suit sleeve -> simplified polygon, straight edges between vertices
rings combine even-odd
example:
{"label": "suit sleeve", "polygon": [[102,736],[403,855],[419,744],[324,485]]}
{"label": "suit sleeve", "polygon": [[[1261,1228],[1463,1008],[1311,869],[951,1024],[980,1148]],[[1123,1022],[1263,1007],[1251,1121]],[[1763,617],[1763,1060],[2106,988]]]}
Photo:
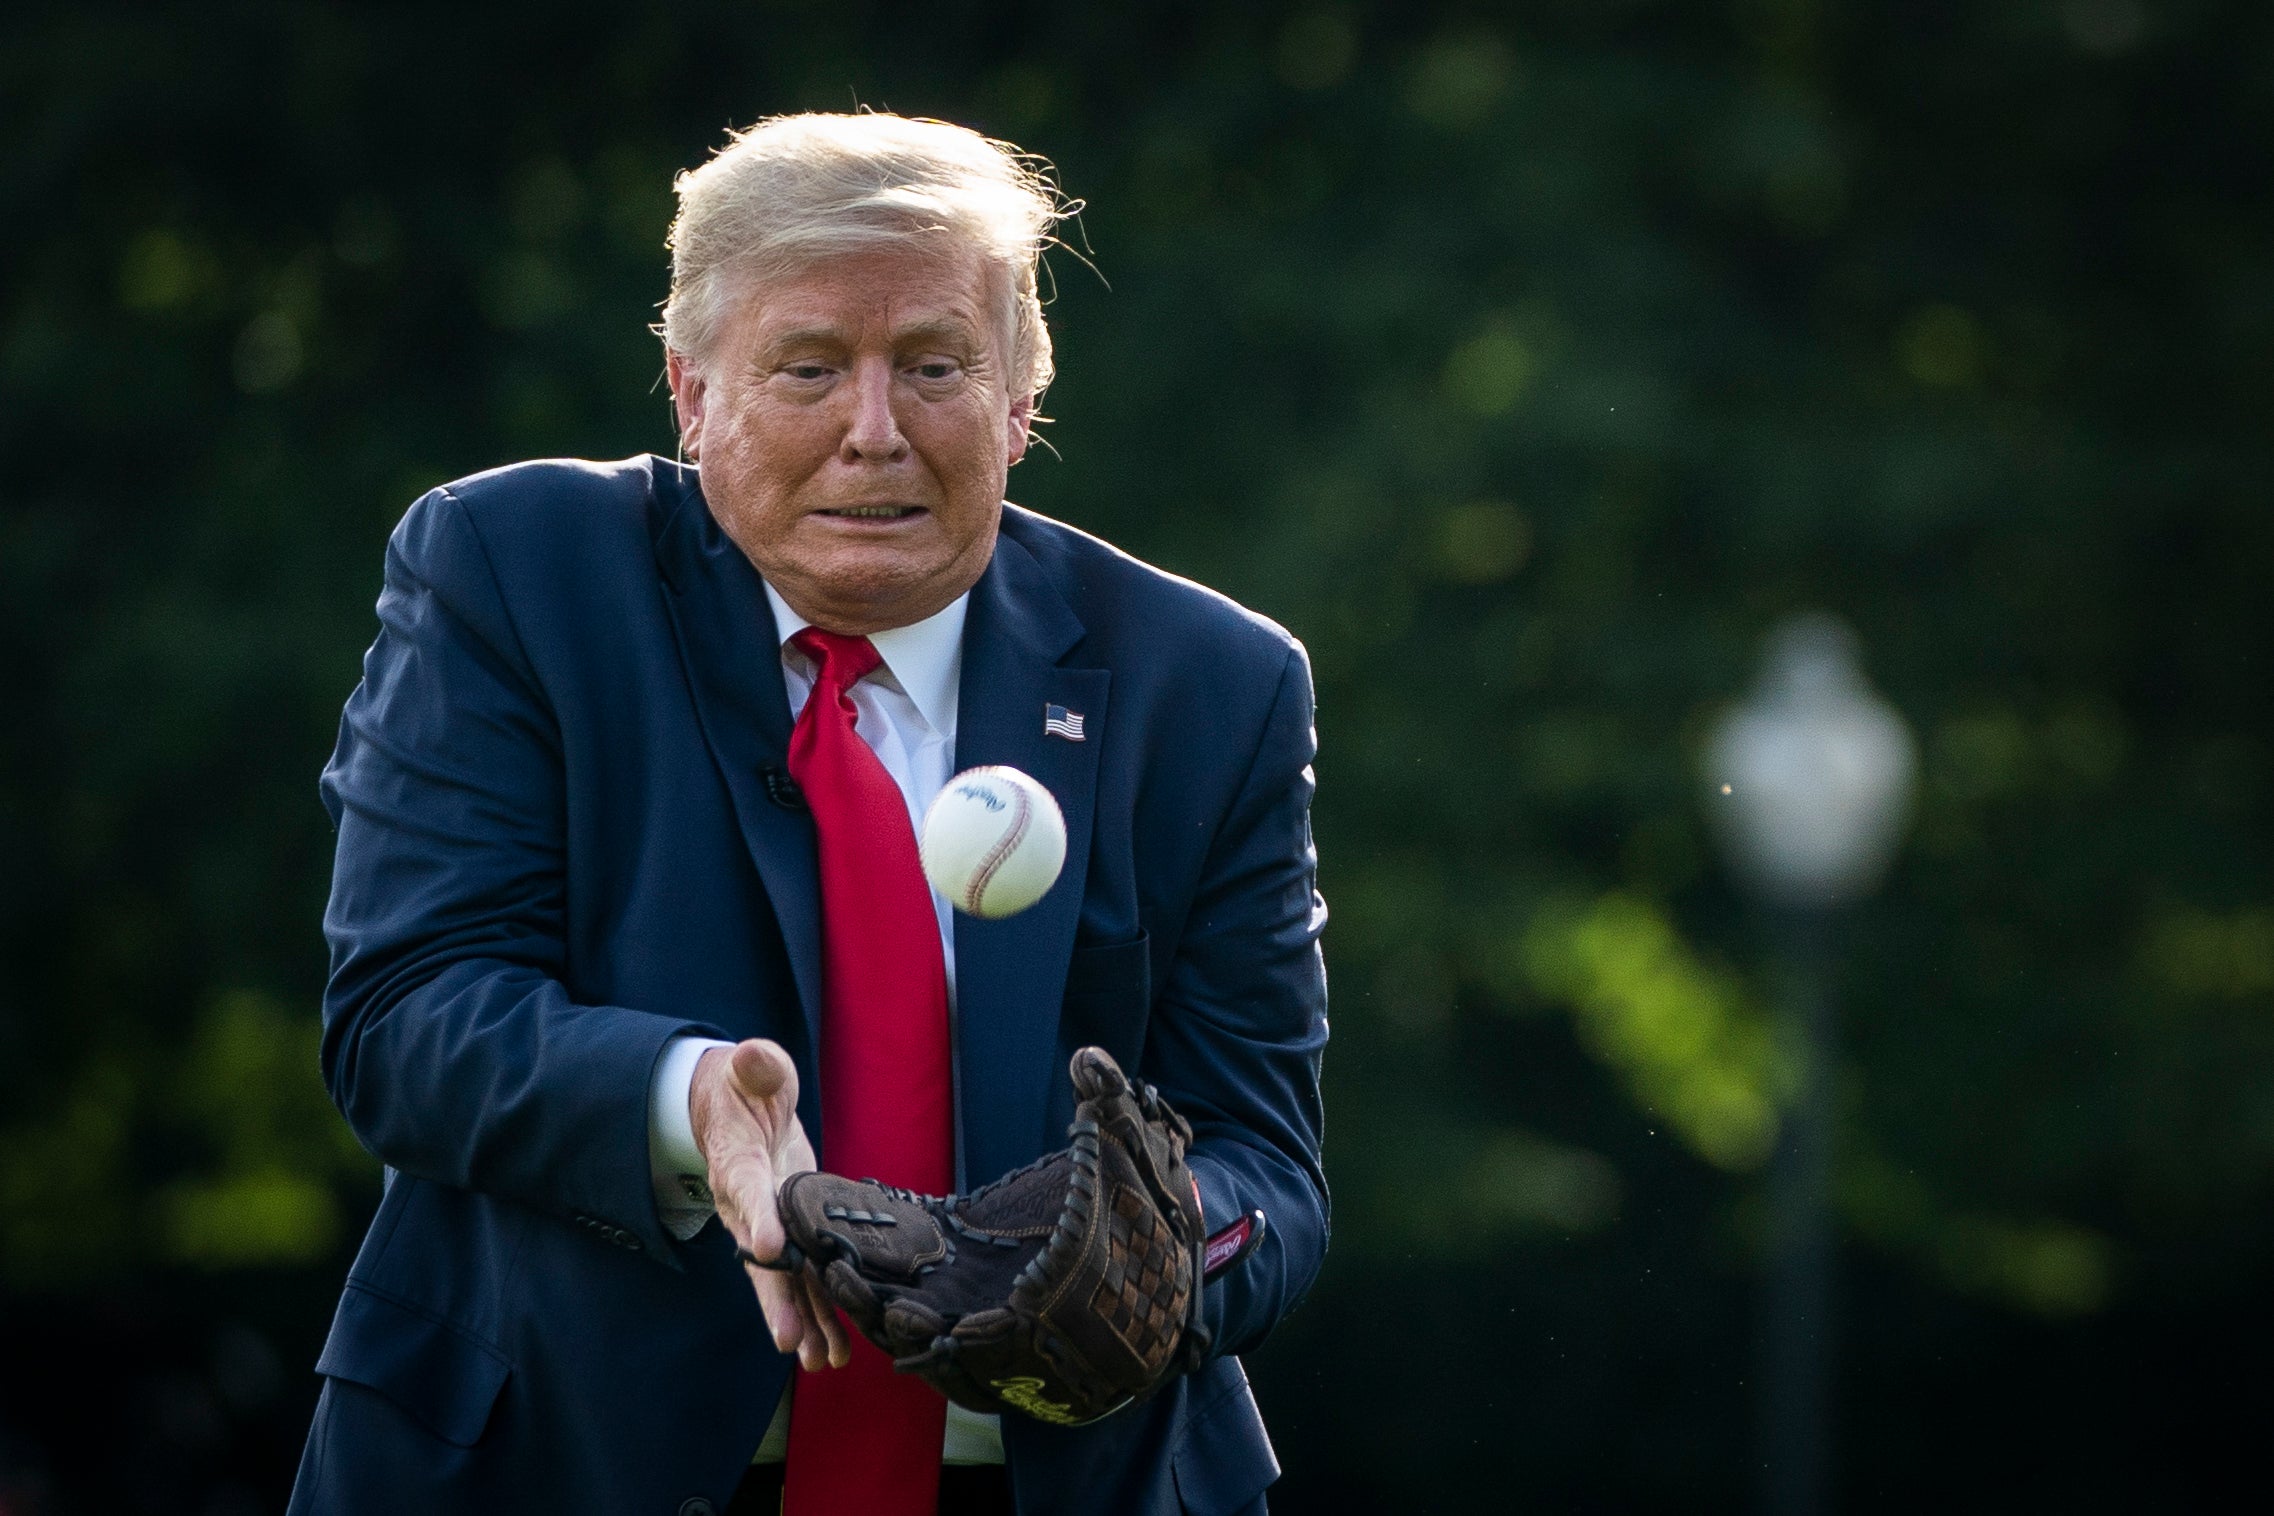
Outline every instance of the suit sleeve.
{"label": "suit sleeve", "polygon": [[465,505],[441,490],[415,504],[389,542],[376,638],[321,786],[339,836],[325,930],[332,951],[321,1059],[330,1093],[361,1141],[384,1162],[407,1174],[516,1201],[678,1266],[657,1218],[649,1162],[649,1093],[654,1065],[673,1036],[714,1029],[645,1010],[577,1004],[564,987],[566,777],[560,734]]}
{"label": "suit sleeve", "polygon": [[1322,1122],[1319,1076],[1327,1029],[1325,977],[1319,941],[1326,910],[1315,888],[1316,858],[1309,821],[1315,741],[1312,683],[1301,645],[1291,646],[1246,778],[1207,855],[1202,879],[1148,1034],[1147,1072],[1195,1127],[1190,1159],[1211,1230],[1256,1209],[1267,1214],[1266,1236],[1253,1254],[1208,1287],[1204,1307],[1218,1353],[1251,1349],[1306,1294],[1323,1260],[1329,1229],[1329,1200],[1321,1162]]}

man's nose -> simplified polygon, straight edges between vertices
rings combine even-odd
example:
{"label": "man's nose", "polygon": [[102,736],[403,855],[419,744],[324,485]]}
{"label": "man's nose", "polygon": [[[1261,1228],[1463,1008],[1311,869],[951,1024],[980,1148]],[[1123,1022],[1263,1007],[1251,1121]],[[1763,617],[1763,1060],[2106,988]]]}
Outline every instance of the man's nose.
{"label": "man's nose", "polygon": [[842,445],[847,458],[873,462],[893,462],[906,454],[909,446],[899,427],[894,410],[894,368],[888,360],[865,359],[856,363],[850,378],[852,414]]}

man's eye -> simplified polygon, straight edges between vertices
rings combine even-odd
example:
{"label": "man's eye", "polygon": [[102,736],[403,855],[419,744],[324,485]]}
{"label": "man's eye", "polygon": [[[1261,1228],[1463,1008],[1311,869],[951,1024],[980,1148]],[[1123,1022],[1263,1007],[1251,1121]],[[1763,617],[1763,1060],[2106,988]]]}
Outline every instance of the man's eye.
{"label": "man's eye", "polygon": [[792,377],[801,380],[816,380],[827,377],[829,371],[826,366],[815,363],[790,364],[785,371]]}
{"label": "man's eye", "polygon": [[957,364],[944,359],[915,365],[915,371],[918,377],[929,380],[942,380],[954,377],[957,371]]}

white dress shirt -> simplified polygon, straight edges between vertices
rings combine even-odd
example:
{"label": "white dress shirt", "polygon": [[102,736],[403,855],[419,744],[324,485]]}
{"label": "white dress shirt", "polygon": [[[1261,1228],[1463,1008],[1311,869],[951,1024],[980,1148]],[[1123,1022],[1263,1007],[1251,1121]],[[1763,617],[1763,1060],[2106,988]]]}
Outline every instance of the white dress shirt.
{"label": "white dress shirt", "polygon": [[[952,775],[958,716],[962,637],[968,606],[967,594],[926,620],[871,635],[883,666],[851,688],[858,734],[872,749],[907,801],[912,829],[919,829],[925,812]],[[682,1240],[695,1235],[713,1213],[699,1182],[707,1168],[693,1138],[688,1099],[696,1063],[709,1047],[732,1045],[708,1038],[680,1037],[668,1044],[657,1064],[650,1091],[650,1159],[659,1214],[666,1228]],[[952,1464],[1001,1463],[1003,1456],[998,1419],[949,1405],[942,1461]],[[780,638],[783,670],[793,720],[801,713],[814,685],[814,667],[788,640],[808,625],[768,583],[765,588]],[[932,891],[942,944],[951,1018],[955,999],[955,953],[951,907],[943,897]],[[790,1393],[786,1391],[754,1461],[777,1461],[786,1453]]]}

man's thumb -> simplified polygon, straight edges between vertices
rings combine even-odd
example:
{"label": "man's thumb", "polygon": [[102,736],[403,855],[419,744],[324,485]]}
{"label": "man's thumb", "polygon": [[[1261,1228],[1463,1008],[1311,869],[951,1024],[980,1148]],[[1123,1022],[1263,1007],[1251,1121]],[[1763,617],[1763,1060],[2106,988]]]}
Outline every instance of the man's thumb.
{"label": "man's thumb", "polygon": [[736,1083],[751,1097],[770,1101],[779,1095],[794,1108],[798,1091],[797,1073],[793,1062],[779,1044],[766,1039],[749,1039],[738,1044],[731,1053],[731,1065]]}

